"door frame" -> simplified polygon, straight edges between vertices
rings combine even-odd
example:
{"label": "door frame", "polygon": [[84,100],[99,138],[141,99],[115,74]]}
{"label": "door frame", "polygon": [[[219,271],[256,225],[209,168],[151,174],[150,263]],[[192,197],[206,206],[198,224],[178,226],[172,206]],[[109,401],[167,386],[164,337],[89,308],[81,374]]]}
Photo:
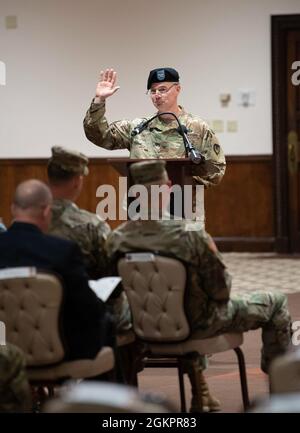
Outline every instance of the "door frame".
{"label": "door frame", "polygon": [[287,80],[287,74],[292,73],[286,69],[286,58],[287,54],[286,37],[288,31],[293,30],[300,30],[300,14],[294,14],[292,15],[275,15],[271,16],[272,69],[272,116],[273,142],[274,192],[274,200],[275,242],[275,251],[282,253],[290,252],[289,231],[289,207],[288,184],[287,138],[287,90],[286,86]]}

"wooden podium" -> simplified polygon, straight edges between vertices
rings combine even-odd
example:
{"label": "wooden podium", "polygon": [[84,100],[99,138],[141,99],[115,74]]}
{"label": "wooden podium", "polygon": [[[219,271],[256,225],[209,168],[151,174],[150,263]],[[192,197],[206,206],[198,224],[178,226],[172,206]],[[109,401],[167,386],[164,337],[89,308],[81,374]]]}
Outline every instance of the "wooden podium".
{"label": "wooden podium", "polygon": [[[192,185],[193,181],[192,168],[196,165],[187,158],[176,158],[174,159],[164,159],[166,162],[166,168],[169,177],[173,185],[180,185],[182,189],[182,195],[184,185]],[[132,185],[132,181],[129,168],[132,163],[141,162],[145,162],[145,159],[117,158],[111,158],[106,161],[113,166],[120,176],[127,177],[128,181],[128,188]],[[170,206],[170,214],[174,215],[173,197],[171,195]],[[182,196],[182,215],[184,215],[184,210],[183,205],[184,201],[184,197]],[[147,159],[148,161],[157,159]]]}
{"label": "wooden podium", "polygon": [[[169,177],[173,185],[177,184],[182,187],[185,185],[192,185],[192,168],[195,164],[186,158],[175,158],[173,159],[164,159],[166,162],[166,168]],[[141,162],[145,162],[145,159],[118,158],[112,158],[107,160],[118,172],[122,176],[129,178],[129,187],[132,183],[129,168],[132,163]],[[147,159],[147,161],[155,160],[157,159]]]}

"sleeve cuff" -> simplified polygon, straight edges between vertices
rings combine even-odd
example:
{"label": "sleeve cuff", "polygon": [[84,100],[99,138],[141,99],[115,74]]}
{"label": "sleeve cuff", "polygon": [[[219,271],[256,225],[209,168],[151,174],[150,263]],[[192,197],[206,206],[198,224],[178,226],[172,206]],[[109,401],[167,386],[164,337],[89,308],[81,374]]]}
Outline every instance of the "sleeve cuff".
{"label": "sleeve cuff", "polygon": [[105,108],[105,102],[95,103],[94,104],[94,100],[92,100],[90,107],[90,111],[91,113],[97,111],[102,108]]}

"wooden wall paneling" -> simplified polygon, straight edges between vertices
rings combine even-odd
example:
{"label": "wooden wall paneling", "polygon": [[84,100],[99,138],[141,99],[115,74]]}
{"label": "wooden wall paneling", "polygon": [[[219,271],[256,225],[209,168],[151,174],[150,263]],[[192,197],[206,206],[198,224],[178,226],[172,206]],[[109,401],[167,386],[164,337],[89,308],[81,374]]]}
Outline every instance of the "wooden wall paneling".
{"label": "wooden wall paneling", "polygon": [[[119,186],[119,175],[117,171],[108,163],[104,160],[91,159],[89,166],[90,173],[86,180],[85,178],[83,191],[79,199],[77,204],[81,207],[87,209],[92,212],[96,212],[97,205],[101,200],[101,198],[96,197],[97,188],[101,185],[110,185],[114,186],[117,192],[116,196],[117,202],[116,200],[117,209],[119,209],[118,191],[119,191],[118,184]],[[110,226],[113,228],[117,227],[121,223],[118,219],[115,221],[109,221]],[[118,210],[117,212],[117,218],[118,216]]]}
{"label": "wooden wall paneling", "polygon": [[255,237],[266,236],[264,237],[273,236],[274,226],[272,204],[273,197],[272,192],[272,163],[270,159],[262,160],[254,160],[250,161],[246,158],[241,160],[230,160],[224,177],[221,183],[216,187],[210,188],[205,191],[205,202],[207,230],[217,237],[228,236]]}
{"label": "wooden wall paneling", "polygon": [[[217,186],[206,190],[205,195],[206,228],[217,241],[222,250],[267,251],[272,250],[274,242],[273,180],[271,156],[232,156],[227,158],[227,168],[223,181]],[[10,205],[17,184],[25,179],[36,178],[46,181],[46,159],[32,159],[30,160],[0,160],[0,215],[3,219],[5,224],[9,225],[11,220]],[[89,165],[90,173],[85,180],[83,190],[77,204],[94,213],[101,198],[96,198],[96,192],[99,185],[104,184],[112,184],[118,191],[119,173],[104,159],[92,158]],[[121,221],[110,221],[111,228],[115,228]]]}
{"label": "wooden wall paneling", "polygon": [[11,221],[11,215],[10,208],[16,186],[21,182],[28,179],[34,178],[46,181],[46,164],[45,160],[21,160],[17,159],[15,160],[0,160],[0,217],[2,217],[5,224],[9,225]]}

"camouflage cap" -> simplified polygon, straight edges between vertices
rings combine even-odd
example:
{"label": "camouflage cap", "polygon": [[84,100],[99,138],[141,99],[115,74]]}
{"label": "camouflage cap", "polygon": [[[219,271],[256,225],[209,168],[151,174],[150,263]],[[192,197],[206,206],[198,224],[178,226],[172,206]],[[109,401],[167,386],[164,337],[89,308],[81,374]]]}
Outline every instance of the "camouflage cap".
{"label": "camouflage cap", "polygon": [[132,179],[135,184],[148,184],[167,181],[169,180],[168,175],[166,169],[166,162],[163,160],[153,160],[149,161],[145,161],[134,163],[130,165],[130,171]]}
{"label": "camouflage cap", "polygon": [[49,162],[57,166],[66,171],[86,175],[88,175],[89,171],[87,166],[89,161],[87,157],[83,154],[79,152],[67,149],[63,147],[59,146],[53,146],[51,149],[52,153],[52,157],[50,158]]}

